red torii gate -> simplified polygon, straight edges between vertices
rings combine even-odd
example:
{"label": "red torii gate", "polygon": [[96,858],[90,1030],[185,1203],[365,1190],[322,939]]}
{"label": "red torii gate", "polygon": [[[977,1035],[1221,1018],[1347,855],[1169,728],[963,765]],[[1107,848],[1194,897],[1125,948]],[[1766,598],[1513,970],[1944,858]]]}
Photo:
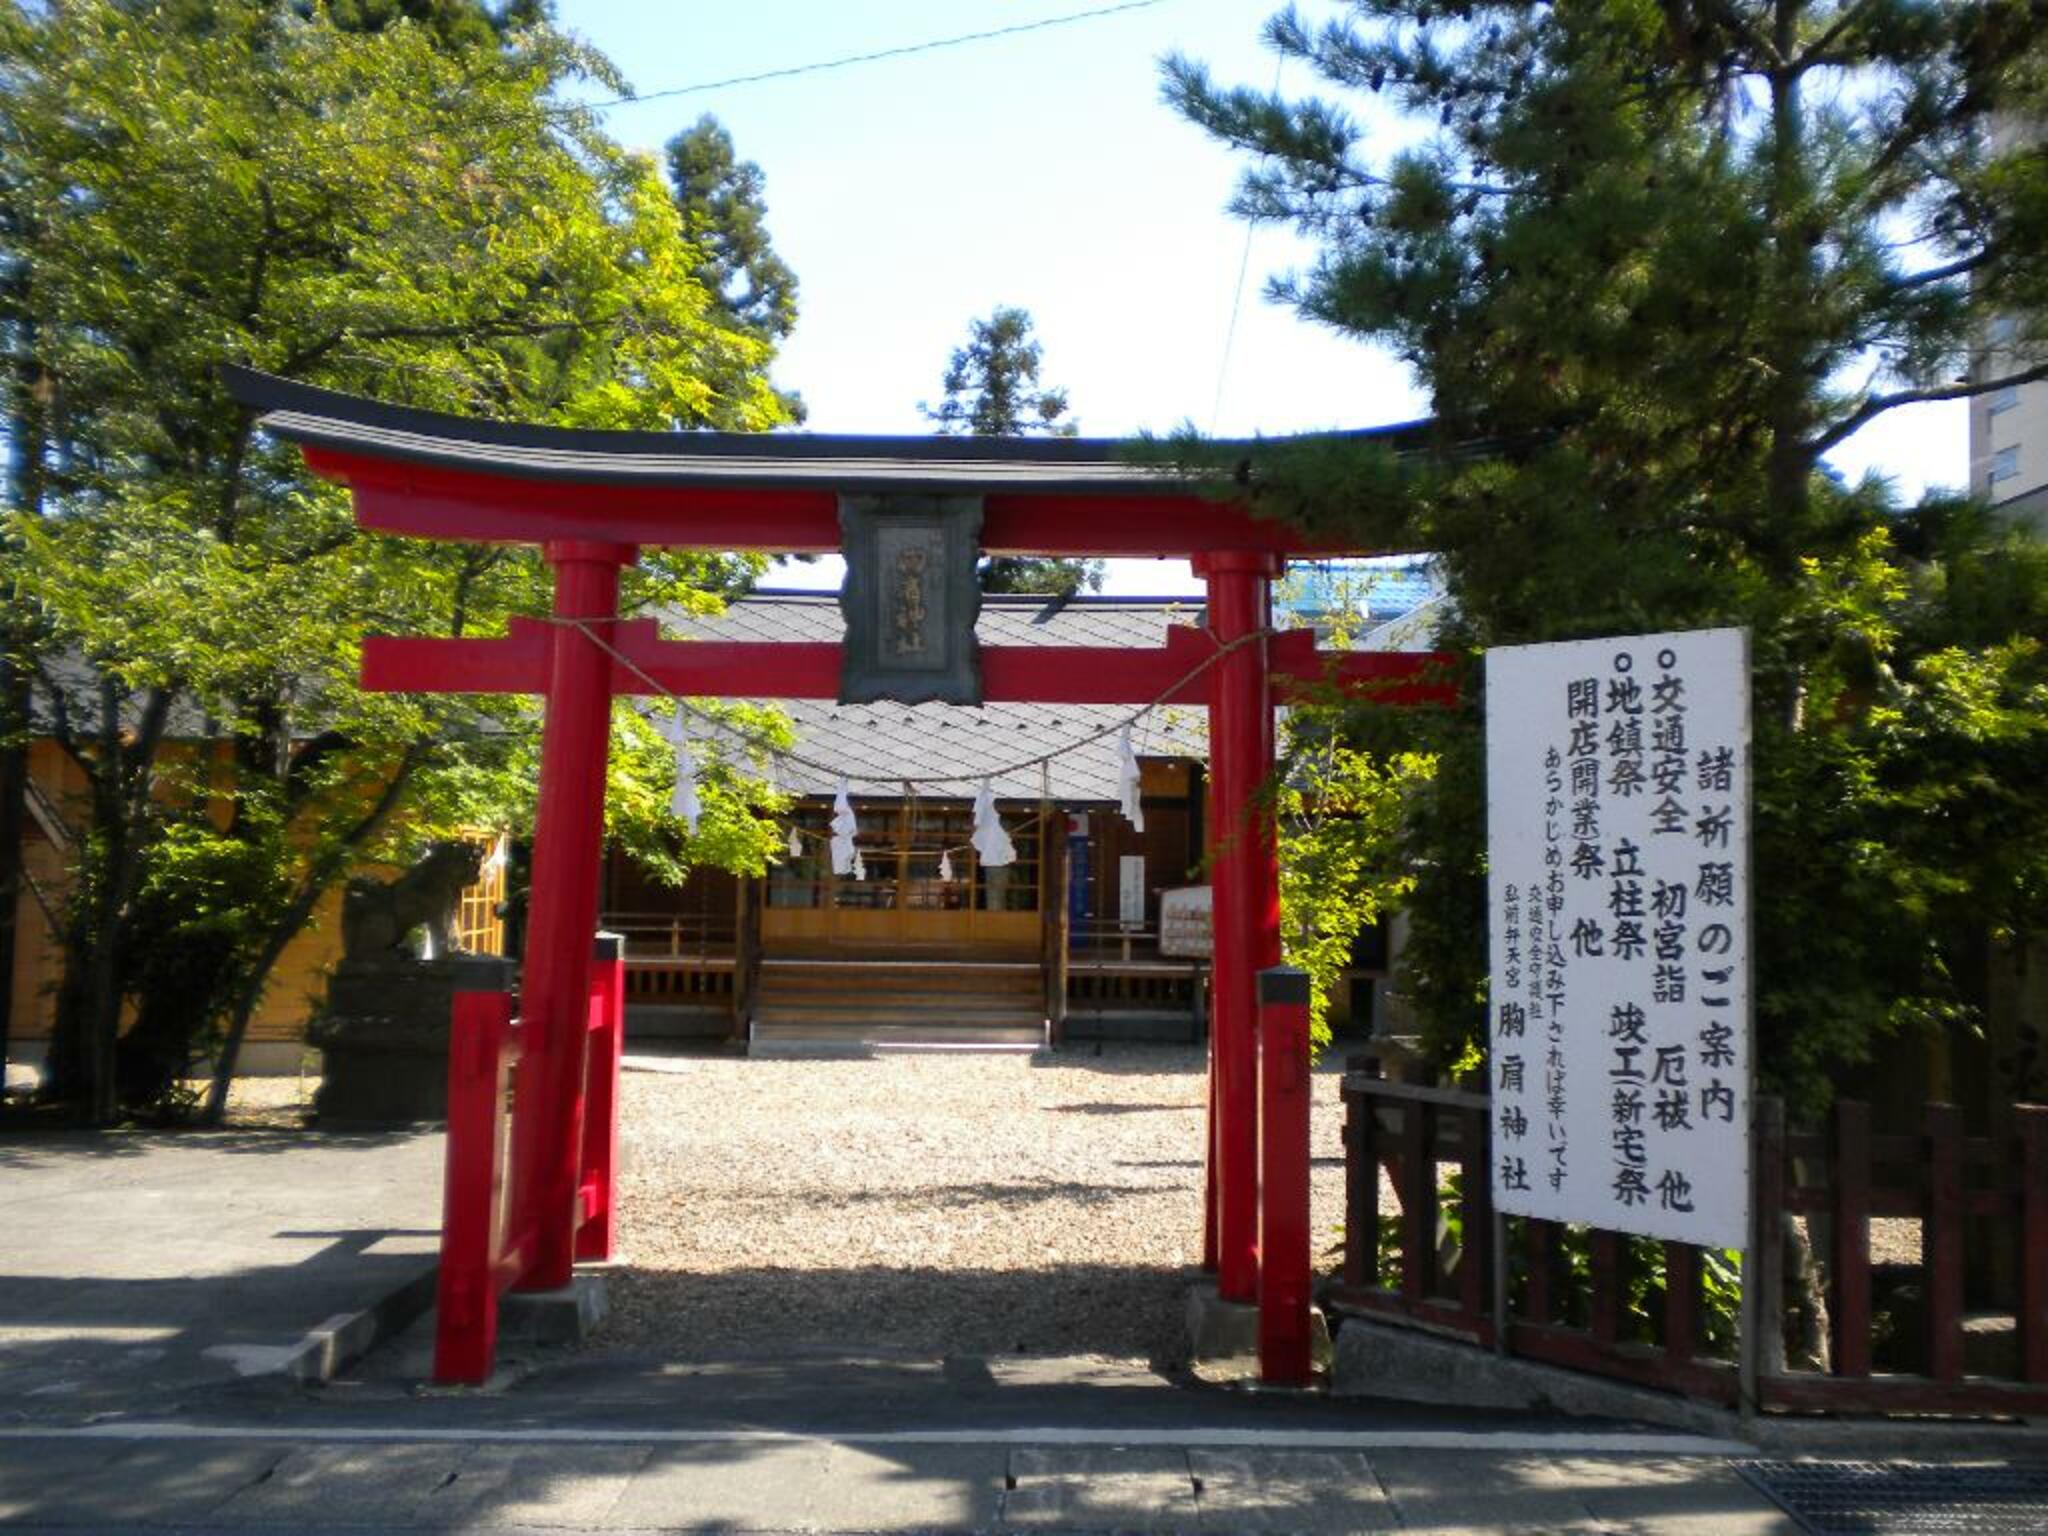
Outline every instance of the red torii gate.
{"label": "red torii gate", "polygon": [[1372,553],[1317,541],[1165,471],[1133,464],[1113,441],[605,432],[513,425],[412,410],[231,368],[226,382],[271,434],[296,442],[313,471],[349,487],[360,527],[415,537],[538,544],[556,575],[551,620],[513,619],[502,639],[369,638],[363,647],[362,686],[380,691],[540,693],[545,701],[530,917],[519,993],[525,1034],[514,1112],[514,1206],[537,1221],[517,1288],[547,1291],[570,1283],[579,1215],[585,1052],[612,697],[660,688],[680,697],[837,698],[841,679],[837,645],[662,640],[654,620],[618,618],[619,577],[643,544],[716,551],[837,552],[841,495],[970,496],[981,501],[984,552],[1052,556],[1189,557],[1208,588],[1208,628],[1173,629],[1158,648],[982,648],[980,658],[986,700],[1088,704],[1207,703],[1209,717],[1214,959],[1205,1261],[1225,1302],[1255,1303],[1259,1292],[1257,973],[1280,962],[1278,881],[1272,829],[1257,797],[1274,764],[1273,707],[1277,691],[1334,678],[1393,703],[1445,703],[1450,690],[1429,678],[1436,656],[1318,652],[1312,631],[1270,632],[1270,584],[1289,556]]}

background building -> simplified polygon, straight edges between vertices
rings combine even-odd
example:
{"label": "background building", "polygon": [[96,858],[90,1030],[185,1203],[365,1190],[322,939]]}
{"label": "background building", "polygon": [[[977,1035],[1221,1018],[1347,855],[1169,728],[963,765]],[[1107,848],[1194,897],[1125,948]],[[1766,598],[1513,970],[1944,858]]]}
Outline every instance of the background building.
{"label": "background building", "polygon": [[[1970,489],[2004,513],[2048,533],[2048,380],[2007,386],[1973,397],[1969,402]],[[1979,380],[2005,376],[2048,359],[2048,343],[2043,336],[2048,320],[2001,314],[1992,321],[1975,368]],[[2017,130],[2007,126],[1993,132],[1993,151],[2010,150],[2018,138]]]}

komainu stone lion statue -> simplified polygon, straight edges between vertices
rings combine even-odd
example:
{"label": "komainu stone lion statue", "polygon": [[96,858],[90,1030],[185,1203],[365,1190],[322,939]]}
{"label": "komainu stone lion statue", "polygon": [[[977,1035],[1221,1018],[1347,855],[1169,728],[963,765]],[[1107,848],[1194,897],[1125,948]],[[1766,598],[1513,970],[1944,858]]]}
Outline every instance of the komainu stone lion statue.
{"label": "komainu stone lion statue", "polygon": [[455,915],[461,892],[479,878],[482,856],[477,848],[459,841],[434,843],[417,863],[389,883],[360,877],[349,881],[343,898],[342,929],[344,960],[373,960],[412,954],[406,942],[415,929],[425,929],[429,955],[438,958],[461,952],[455,938]]}

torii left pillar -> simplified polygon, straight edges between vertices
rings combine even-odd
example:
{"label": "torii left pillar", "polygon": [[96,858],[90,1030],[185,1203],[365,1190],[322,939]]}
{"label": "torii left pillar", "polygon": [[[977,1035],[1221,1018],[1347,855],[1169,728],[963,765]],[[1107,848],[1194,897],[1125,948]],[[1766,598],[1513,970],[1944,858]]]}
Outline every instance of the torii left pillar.
{"label": "torii left pillar", "polygon": [[572,1279],[585,1087],[585,1042],[593,937],[597,923],[612,694],[612,659],[594,637],[609,638],[617,612],[621,570],[637,558],[636,546],[588,541],[551,541],[544,548],[556,582],[532,867],[532,893],[521,978],[520,1009],[529,1040],[519,1071],[515,1119],[520,1180],[513,1208],[530,1215],[535,1244],[520,1289],[549,1290],[567,1286]]}
{"label": "torii left pillar", "polygon": [[1216,1265],[1218,1294],[1225,1302],[1250,1303],[1257,1301],[1259,1208],[1258,1139],[1257,975],[1280,960],[1278,872],[1271,815],[1261,796],[1275,762],[1269,646],[1271,580],[1282,568],[1278,556],[1262,552],[1221,551],[1195,555],[1194,568],[1207,582],[1209,628],[1217,644],[1226,648],[1209,678],[1210,838],[1214,947],[1211,1037],[1210,1242]]}

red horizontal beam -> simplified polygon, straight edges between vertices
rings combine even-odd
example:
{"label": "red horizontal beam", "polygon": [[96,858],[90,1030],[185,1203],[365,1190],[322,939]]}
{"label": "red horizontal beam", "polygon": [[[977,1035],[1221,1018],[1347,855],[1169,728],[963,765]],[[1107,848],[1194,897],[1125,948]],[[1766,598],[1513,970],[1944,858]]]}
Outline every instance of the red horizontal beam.
{"label": "red horizontal beam", "polygon": [[402,638],[372,635],[363,640],[359,676],[361,688],[373,692],[459,693],[544,693],[547,687],[550,642],[549,627],[529,620],[513,619],[504,638]]}
{"label": "red horizontal beam", "polygon": [[[652,618],[616,622],[608,642],[617,653],[610,680],[614,694],[775,699],[834,699],[839,693],[842,648],[838,644],[662,640]],[[1152,648],[988,647],[980,652],[986,701],[1079,704],[1204,703],[1209,672],[1196,672],[1217,648],[1206,630],[1179,625],[1167,631],[1165,646]],[[363,650],[361,685],[371,691],[498,693],[542,693],[546,690],[553,625],[516,617],[502,639],[367,638]],[[1268,662],[1283,691],[1296,694],[1312,683],[1332,681],[1396,704],[1448,704],[1456,689],[1429,675],[1442,657],[1401,653],[1328,653],[1317,651],[1312,631],[1296,630],[1272,636]]]}
{"label": "red horizontal beam", "polygon": [[[837,493],[832,486],[672,486],[556,481],[403,463],[306,444],[304,459],[316,473],[351,488],[358,522],[363,528],[409,536],[479,542],[524,542],[590,538],[663,547],[823,554],[841,549]],[[992,554],[1166,558],[1229,550],[1324,556],[1385,553],[1308,535],[1234,505],[1195,494],[997,492],[984,496],[983,549]]]}

